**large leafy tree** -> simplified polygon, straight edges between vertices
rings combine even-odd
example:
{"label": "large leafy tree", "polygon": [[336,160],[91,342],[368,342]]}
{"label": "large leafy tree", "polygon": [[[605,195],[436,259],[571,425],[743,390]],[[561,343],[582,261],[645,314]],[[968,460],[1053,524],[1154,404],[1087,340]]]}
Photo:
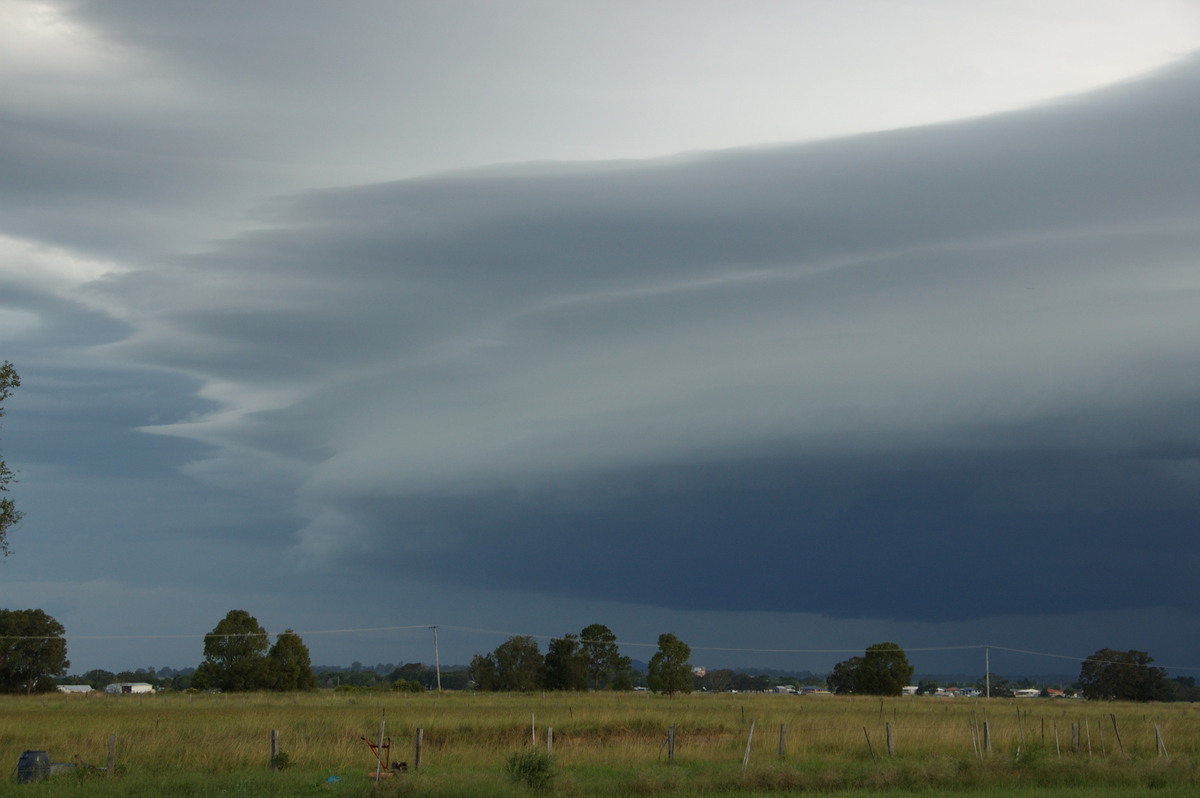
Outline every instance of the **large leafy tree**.
{"label": "large leafy tree", "polygon": [[551,640],[545,658],[545,685],[548,690],[585,691],[588,687],[588,661],[581,646],[579,636],[567,633],[564,637]]}
{"label": "large leafy tree", "polygon": [[862,657],[855,656],[843,661],[836,663],[832,671],[827,677],[826,682],[830,691],[836,694],[850,694],[856,692],[856,681],[857,673],[862,661]]}
{"label": "large leafy tree", "polygon": [[268,644],[267,633],[254,617],[244,610],[231,610],[205,638],[204,649],[205,659],[192,675],[192,685],[202,689],[217,689],[228,692],[249,691],[270,688],[270,676],[267,658]]}
{"label": "large leafy tree", "polygon": [[312,670],[309,651],[298,634],[288,629],[279,635],[267,654],[267,681],[272,690],[282,691],[315,690],[317,686],[317,680]]}
{"label": "large leafy tree", "polygon": [[673,696],[677,692],[687,693],[692,691],[692,684],[690,658],[690,647],[675,635],[670,633],[664,633],[658,637],[658,649],[648,664],[647,685],[652,690]]}
{"label": "large leafy tree", "polygon": [[616,636],[608,626],[596,623],[585,627],[581,632],[580,636],[582,651],[587,663],[588,680],[592,689],[632,689],[632,663],[630,658],[621,655],[616,642]]}
{"label": "large leafy tree", "polygon": [[543,686],[545,662],[534,637],[520,635],[511,638],[496,649],[493,655],[496,666],[497,689],[502,691],[525,692],[538,690]]}
{"label": "large leafy tree", "polygon": [[65,630],[59,622],[40,609],[10,610],[0,610],[0,689],[30,693],[56,689],[52,677],[64,674],[69,665],[66,654]]}
{"label": "large leafy tree", "polygon": [[1081,666],[1080,683],[1084,698],[1099,700],[1156,701],[1169,699],[1170,693],[1166,670],[1152,665],[1153,659],[1147,652],[1135,650],[1123,651],[1102,648],[1086,659]]}
{"label": "large leafy tree", "polygon": [[865,695],[894,696],[902,695],[904,687],[909,684],[915,669],[908,661],[904,650],[895,642],[882,642],[868,646],[857,669],[854,692]]}
{"label": "large leafy tree", "polygon": [[889,696],[902,694],[904,686],[909,684],[914,670],[901,647],[893,642],[881,642],[868,647],[861,657],[856,656],[836,664],[827,678],[827,684],[832,692],[842,694],[848,693]]}
{"label": "large leafy tree", "polygon": [[[22,517],[22,513],[17,510],[13,500],[2,495],[8,491],[8,486],[13,479],[13,475],[4,460],[0,457],[0,554],[8,555],[8,548],[7,533],[10,527],[17,523]],[[3,402],[11,395],[12,389],[20,386],[20,378],[12,364],[5,360],[0,366],[0,419],[4,416]]]}

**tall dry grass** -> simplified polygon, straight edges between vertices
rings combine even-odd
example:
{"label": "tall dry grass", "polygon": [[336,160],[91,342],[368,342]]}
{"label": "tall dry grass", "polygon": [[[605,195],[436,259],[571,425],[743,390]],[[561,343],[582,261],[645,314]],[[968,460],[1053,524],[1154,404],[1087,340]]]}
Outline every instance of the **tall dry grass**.
{"label": "tall dry grass", "polygon": [[[415,729],[423,729],[422,792],[463,794],[464,785],[496,783],[513,751],[534,745],[545,748],[550,727],[560,789],[578,794],[693,794],[699,791],[750,794],[794,790],[975,788],[998,783],[1062,786],[1097,784],[1192,786],[1200,784],[1200,708],[1183,704],[1101,704],[1058,699],[997,700],[717,694],[666,697],[647,694],[470,694],[317,693],[313,694],[167,694],[147,696],[0,696],[0,759],[14,768],[23,750],[48,750],[53,760],[105,765],[110,735],[116,735],[119,774],[231,777],[267,771],[273,729],[294,773],[366,775],[376,762],[364,739],[376,740],[382,723],[392,742],[392,759],[413,762]],[[676,728],[675,768],[667,767],[664,742],[669,726]],[[1159,756],[1154,727],[1160,728],[1169,756]],[[746,768],[741,767],[752,723],[755,728]],[[991,753],[982,750],[984,723],[991,739]],[[1078,750],[1072,745],[1071,724],[1080,729]],[[887,755],[887,732],[890,725],[895,756]]]}

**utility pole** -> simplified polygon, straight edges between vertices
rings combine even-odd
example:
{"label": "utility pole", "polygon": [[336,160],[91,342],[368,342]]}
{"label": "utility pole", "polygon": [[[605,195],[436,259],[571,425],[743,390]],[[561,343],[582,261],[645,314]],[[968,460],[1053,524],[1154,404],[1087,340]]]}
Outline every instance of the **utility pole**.
{"label": "utility pole", "polygon": [[990,647],[985,646],[985,679],[986,697],[990,699]]}
{"label": "utility pole", "polygon": [[440,657],[438,645],[438,626],[435,625],[430,626],[434,634],[435,654],[436,684],[439,694],[442,690],[440,674]]}

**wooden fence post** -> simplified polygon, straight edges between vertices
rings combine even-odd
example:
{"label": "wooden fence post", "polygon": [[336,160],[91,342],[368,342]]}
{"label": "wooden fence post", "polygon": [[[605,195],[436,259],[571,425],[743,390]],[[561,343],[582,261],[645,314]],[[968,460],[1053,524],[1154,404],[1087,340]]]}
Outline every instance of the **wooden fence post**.
{"label": "wooden fence post", "polygon": [[893,732],[891,722],[885,723],[887,753],[889,757],[894,757],[895,753],[894,746]]}
{"label": "wooden fence post", "polygon": [[423,728],[419,726],[416,730],[415,739],[414,762],[413,766],[414,770],[419,769],[421,764],[423,749]]}
{"label": "wooden fence post", "polygon": [[277,729],[272,729],[270,736],[270,747],[271,751],[270,758],[270,767],[272,772],[278,772],[278,765],[277,761],[279,753],[279,733]]}
{"label": "wooden fence post", "polygon": [[866,740],[868,747],[869,752],[873,761],[878,761],[872,746],[867,728],[863,725],[863,730]]}
{"label": "wooden fence post", "polygon": [[983,749],[986,754],[990,755],[992,752],[990,729],[990,722],[986,720],[983,723]]}
{"label": "wooden fence post", "polygon": [[1155,730],[1156,748],[1160,757],[1168,757],[1168,754],[1162,734],[1161,727],[1158,723],[1154,725]]}
{"label": "wooden fence post", "polygon": [[668,729],[668,737],[667,741],[668,749],[668,762],[674,763],[675,741],[676,726],[672,725]]}
{"label": "wooden fence post", "polygon": [[780,724],[779,730],[778,751],[778,757],[782,759],[786,758],[786,724]]}
{"label": "wooden fence post", "polygon": [[547,727],[547,733],[546,744],[547,754],[552,756],[553,752],[553,727]]}
{"label": "wooden fence post", "polygon": [[1110,716],[1121,754],[1125,756],[1125,750],[1123,746],[1123,742],[1120,735],[1116,717],[1114,713],[1110,713]]}

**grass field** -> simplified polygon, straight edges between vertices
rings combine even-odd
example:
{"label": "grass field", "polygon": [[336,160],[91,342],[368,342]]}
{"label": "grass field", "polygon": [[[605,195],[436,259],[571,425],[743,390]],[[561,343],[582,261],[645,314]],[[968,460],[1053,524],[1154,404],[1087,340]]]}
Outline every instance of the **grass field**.
{"label": "grass field", "polygon": [[[345,795],[516,796],[540,792],[571,796],[751,796],[797,791],[859,795],[1083,796],[1192,795],[1200,788],[1200,708],[1187,704],[1105,704],[1056,699],[999,700],[714,694],[668,697],[646,694],[469,694],[318,693],[295,695],[272,694],[0,697],[0,758],[8,769],[0,794],[75,796],[262,796]],[[374,783],[375,758],[363,738],[378,739],[381,723],[392,742],[392,759],[414,762],[415,730],[422,729],[422,766]],[[16,785],[15,770],[25,750],[46,750],[53,761],[80,765],[40,783]],[[548,730],[553,729],[552,755],[527,760],[514,778],[507,763],[514,754],[546,753]],[[269,767],[273,729],[289,766],[275,773]],[[112,773],[83,766],[105,767],[111,736],[115,735],[115,768]],[[669,761],[666,740],[674,726],[674,761]]]}

